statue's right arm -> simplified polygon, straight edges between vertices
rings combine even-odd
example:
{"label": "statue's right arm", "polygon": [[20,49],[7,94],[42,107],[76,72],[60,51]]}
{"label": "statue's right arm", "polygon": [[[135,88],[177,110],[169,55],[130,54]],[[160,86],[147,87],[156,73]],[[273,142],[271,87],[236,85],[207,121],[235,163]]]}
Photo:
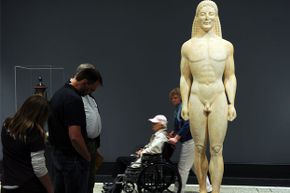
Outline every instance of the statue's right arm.
{"label": "statue's right arm", "polygon": [[186,54],[187,50],[185,44],[182,46],[181,53],[181,57],[180,70],[181,74],[180,81],[180,89],[182,101],[182,111],[181,115],[184,120],[188,120],[189,119],[188,110],[188,101],[190,93],[190,90],[192,82],[192,76],[190,71],[188,59],[187,60]]}

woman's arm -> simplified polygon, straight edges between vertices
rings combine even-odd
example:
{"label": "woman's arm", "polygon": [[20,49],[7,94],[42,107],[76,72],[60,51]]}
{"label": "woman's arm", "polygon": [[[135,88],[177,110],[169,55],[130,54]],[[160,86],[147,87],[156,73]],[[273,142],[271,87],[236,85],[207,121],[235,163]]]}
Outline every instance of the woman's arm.
{"label": "woman's arm", "polygon": [[49,193],[53,193],[53,186],[49,176],[48,173],[45,162],[44,151],[45,150],[40,150],[42,151],[32,152],[31,153],[31,162],[33,169],[33,170],[35,174],[38,178],[47,191]]}

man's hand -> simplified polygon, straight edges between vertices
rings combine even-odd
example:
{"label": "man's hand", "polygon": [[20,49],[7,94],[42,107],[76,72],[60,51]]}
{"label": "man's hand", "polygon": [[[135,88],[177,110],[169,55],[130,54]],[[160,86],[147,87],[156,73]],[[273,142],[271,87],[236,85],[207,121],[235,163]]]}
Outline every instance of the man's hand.
{"label": "man's hand", "polygon": [[167,137],[168,139],[174,137],[175,136],[174,131],[171,131],[170,134],[169,132]]}
{"label": "man's hand", "polygon": [[169,138],[168,141],[169,143],[175,145],[178,141],[174,136],[173,138]]}
{"label": "man's hand", "polygon": [[142,153],[143,148],[139,149],[139,150],[135,152],[137,156],[138,157],[139,157],[143,154]]}
{"label": "man's hand", "polygon": [[168,139],[168,141],[169,143],[174,145],[180,140],[181,136],[177,135],[174,137],[172,137]]}
{"label": "man's hand", "polygon": [[229,106],[228,104],[228,119],[229,121],[233,121],[236,117],[237,116],[236,111],[234,105],[230,104]]}

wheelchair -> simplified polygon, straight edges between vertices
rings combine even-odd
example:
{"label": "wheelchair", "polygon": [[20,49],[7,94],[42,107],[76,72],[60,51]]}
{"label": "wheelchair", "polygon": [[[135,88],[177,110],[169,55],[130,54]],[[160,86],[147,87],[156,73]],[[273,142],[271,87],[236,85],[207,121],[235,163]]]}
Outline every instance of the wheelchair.
{"label": "wheelchair", "polygon": [[177,167],[170,161],[170,158],[174,152],[175,146],[166,142],[163,147],[162,154],[153,154],[155,155],[147,154],[143,154],[141,163],[139,168],[133,168],[128,166],[124,173],[117,176],[117,177],[113,183],[112,188],[107,190],[103,190],[103,193],[118,193],[122,192],[129,193],[174,193],[172,192],[181,193],[181,178],[178,171]]}

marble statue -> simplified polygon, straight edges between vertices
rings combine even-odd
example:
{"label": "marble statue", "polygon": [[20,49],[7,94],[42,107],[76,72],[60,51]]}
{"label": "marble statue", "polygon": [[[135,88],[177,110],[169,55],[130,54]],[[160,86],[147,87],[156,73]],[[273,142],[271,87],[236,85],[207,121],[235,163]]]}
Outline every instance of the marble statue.
{"label": "marble statue", "polygon": [[[224,163],[222,154],[223,148],[223,144],[226,134],[228,121],[233,121],[236,117],[236,111],[234,106],[237,82],[236,80],[233,54],[234,50],[233,46],[229,41],[222,39],[222,36],[217,6],[212,0],[202,0],[197,7],[192,29],[192,37],[182,45],[181,52],[181,62],[180,67],[181,71],[180,84],[181,94],[183,103],[182,112],[182,116],[185,120],[189,119],[191,132],[195,143],[194,168],[200,187],[200,193],[206,193],[206,178],[208,170],[210,174],[213,189],[211,193],[220,193],[220,183],[221,185],[224,169]],[[209,165],[206,155],[207,142],[209,142],[210,156]]]}

